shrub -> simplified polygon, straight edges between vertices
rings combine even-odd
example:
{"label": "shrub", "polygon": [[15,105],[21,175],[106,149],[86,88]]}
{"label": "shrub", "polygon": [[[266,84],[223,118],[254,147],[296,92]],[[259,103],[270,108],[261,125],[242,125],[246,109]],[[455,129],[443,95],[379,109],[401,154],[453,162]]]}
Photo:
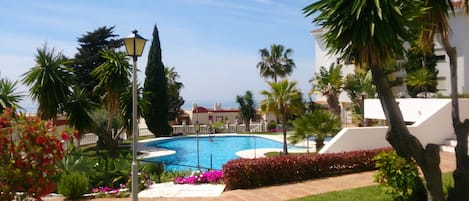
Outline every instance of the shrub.
{"label": "shrub", "polygon": [[271,132],[273,131],[270,131],[275,129],[276,132],[276,129],[277,125],[275,121],[270,121],[267,125],[267,130]]}
{"label": "shrub", "polygon": [[55,183],[52,178],[57,174],[58,169],[55,165],[58,160],[62,159],[64,151],[62,141],[70,139],[70,135],[65,131],[60,135],[54,128],[52,122],[46,122],[34,117],[28,117],[24,115],[13,114],[12,109],[6,108],[0,116],[0,193],[0,200],[12,200],[18,191],[25,192],[25,196],[39,199],[44,196],[55,190]]}
{"label": "shrub", "polygon": [[387,193],[392,195],[395,200],[407,201],[408,200],[425,200],[426,198],[424,186],[422,180],[419,176],[418,168],[413,160],[407,160],[397,155],[398,154],[394,151],[390,152],[383,152],[376,155],[373,159],[376,163],[376,167],[378,168],[378,172],[375,176],[375,181],[379,183],[384,186]]}
{"label": "shrub", "polygon": [[253,188],[270,185],[286,183],[324,177],[367,171],[375,169],[375,165],[372,159],[381,150],[357,151],[344,153],[328,154],[315,154],[289,155],[283,156],[252,159],[239,159],[231,160],[223,166],[224,180],[227,190],[234,189]]}
{"label": "shrub", "polygon": [[213,123],[212,122],[211,126],[215,131],[217,133],[225,131],[225,123],[221,121],[217,121]]}
{"label": "shrub", "polygon": [[141,172],[143,172],[145,183],[149,182],[146,180],[150,180],[150,181],[151,182],[152,179],[156,179],[154,180],[156,183],[160,183],[161,181],[161,177],[165,170],[165,165],[161,163],[144,163],[140,166],[141,168]]}
{"label": "shrub", "polygon": [[102,158],[98,158],[94,166],[89,172],[90,182],[91,186],[108,186],[114,188],[118,188],[121,184],[125,184],[130,180],[131,168],[131,153],[127,154],[122,154],[117,158],[108,158],[106,157]]}
{"label": "shrub", "polygon": [[88,190],[88,186],[89,180],[87,176],[83,173],[73,171],[68,173],[62,174],[61,178],[58,184],[58,192],[63,195],[67,197],[68,199],[75,200],[81,198]]}

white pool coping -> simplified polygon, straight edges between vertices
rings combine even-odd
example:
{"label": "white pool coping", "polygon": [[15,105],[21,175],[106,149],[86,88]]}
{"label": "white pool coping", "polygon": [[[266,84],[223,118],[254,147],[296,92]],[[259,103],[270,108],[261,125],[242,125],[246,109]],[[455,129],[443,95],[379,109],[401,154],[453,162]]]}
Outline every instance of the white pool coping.
{"label": "white pool coping", "polygon": [[138,194],[139,198],[144,198],[167,197],[217,197],[221,195],[225,188],[225,184],[198,184],[194,185],[188,184],[175,184],[172,182],[165,182],[167,183],[152,184],[149,188],[142,191]]}
{"label": "white pool coping", "polygon": [[[157,148],[145,145],[146,143],[156,141],[169,139],[173,139],[189,137],[194,137],[194,135],[188,136],[166,137],[159,138],[155,138],[144,140],[139,141],[137,146],[137,150],[143,154],[138,157],[142,159],[171,155],[176,153],[176,151],[162,148]],[[265,157],[264,154],[270,152],[279,152],[283,150],[280,148],[260,148],[256,149],[241,150],[235,154],[241,158],[250,158],[248,159]],[[255,136],[277,141],[283,143],[283,135],[280,134],[276,135],[249,134],[248,134],[227,133],[229,134],[203,134],[199,135],[200,137],[215,136],[213,137],[222,136]],[[295,153],[294,152],[298,153],[307,152],[307,148],[304,149],[289,149],[289,152]],[[310,143],[310,149],[311,152],[315,150],[315,148],[311,146],[314,146],[314,143]],[[304,146],[304,143],[299,143],[295,146]]]}

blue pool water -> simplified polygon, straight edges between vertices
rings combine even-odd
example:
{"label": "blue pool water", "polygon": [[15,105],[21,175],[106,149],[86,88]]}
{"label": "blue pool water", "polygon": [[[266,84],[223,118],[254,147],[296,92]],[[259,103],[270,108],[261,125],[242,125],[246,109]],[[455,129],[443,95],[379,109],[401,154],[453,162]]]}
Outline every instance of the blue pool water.
{"label": "blue pool water", "polygon": [[[283,143],[261,137],[249,136],[199,136],[199,162],[202,169],[206,169],[210,168],[215,169],[222,169],[222,165],[230,160],[238,158],[236,152],[247,149],[270,148],[283,148]],[[196,137],[182,137],[178,138],[160,140],[147,143],[146,146],[162,148],[176,151],[176,154],[165,156],[145,159],[145,161],[152,162],[161,162],[166,164],[166,170],[194,170],[197,166],[197,142]],[[296,148],[293,146],[289,146],[289,148]]]}

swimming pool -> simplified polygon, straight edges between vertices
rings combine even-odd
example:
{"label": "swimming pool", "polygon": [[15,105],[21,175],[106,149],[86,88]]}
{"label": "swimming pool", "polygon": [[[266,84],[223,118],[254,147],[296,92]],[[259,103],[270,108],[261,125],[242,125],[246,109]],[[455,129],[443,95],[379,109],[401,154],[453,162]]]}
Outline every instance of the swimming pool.
{"label": "swimming pool", "polygon": [[[199,161],[201,169],[222,169],[223,164],[233,159],[239,158],[236,154],[236,152],[247,149],[270,148],[282,148],[284,143],[257,136],[245,136],[199,136]],[[144,161],[166,163],[166,170],[194,170],[197,166],[197,141],[195,136],[193,137],[183,137],[161,140],[154,141],[146,143],[146,146],[162,148],[176,151],[176,154],[158,157],[144,159]],[[289,148],[297,148],[293,146],[289,146]]]}

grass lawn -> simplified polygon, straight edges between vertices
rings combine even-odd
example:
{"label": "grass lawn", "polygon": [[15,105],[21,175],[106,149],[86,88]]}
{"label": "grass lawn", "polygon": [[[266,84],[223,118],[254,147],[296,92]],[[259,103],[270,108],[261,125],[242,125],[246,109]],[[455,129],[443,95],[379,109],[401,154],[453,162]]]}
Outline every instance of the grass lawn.
{"label": "grass lawn", "polygon": [[[391,195],[385,193],[384,189],[378,185],[374,185],[376,186],[371,186],[339,191],[331,192],[322,194],[314,195],[292,200],[293,201],[327,201],[331,200],[350,201],[365,201],[369,200],[378,201],[391,201],[393,200]],[[442,175],[443,183],[443,187],[446,195],[449,187],[453,186],[454,182],[452,178],[452,173],[445,173]]]}
{"label": "grass lawn", "polygon": [[376,185],[375,186],[371,186],[353,189],[346,190],[327,193],[309,196],[303,198],[292,200],[295,201],[328,201],[332,200],[349,201],[363,201],[367,200],[380,201],[391,201],[393,200],[391,196],[385,193],[383,189],[380,186]]}

